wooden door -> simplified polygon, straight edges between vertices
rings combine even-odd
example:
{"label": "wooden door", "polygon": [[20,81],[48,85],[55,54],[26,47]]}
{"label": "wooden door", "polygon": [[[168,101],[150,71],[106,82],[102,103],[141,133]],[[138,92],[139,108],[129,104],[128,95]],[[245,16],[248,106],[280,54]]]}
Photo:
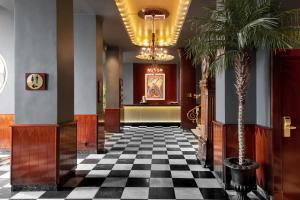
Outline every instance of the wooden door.
{"label": "wooden door", "polygon": [[196,72],[195,68],[192,64],[192,61],[186,57],[185,51],[181,47],[178,51],[180,59],[180,93],[181,115],[181,127],[185,129],[191,129],[196,127],[196,123],[189,119],[188,114],[189,111],[196,107],[196,98],[195,100],[194,95],[196,92]]}
{"label": "wooden door", "polygon": [[[278,155],[275,151],[275,162],[282,165],[277,165],[278,167],[274,169],[274,174],[278,173],[279,179],[274,179],[275,190],[281,189],[280,194],[275,199],[293,200],[300,199],[300,123],[300,50],[294,50],[285,52],[278,56],[275,60],[277,67],[275,70],[278,79],[277,82],[278,90],[274,100],[277,105],[278,110],[274,113],[278,120],[274,122],[277,127],[277,138],[277,142],[273,148],[277,149]],[[291,119],[291,125],[296,127],[296,129],[291,131],[290,137],[285,137],[283,132],[283,117],[288,115]],[[281,159],[281,162],[277,162],[276,158]],[[277,172],[281,171],[281,175]],[[281,181],[281,185],[277,183]]]}

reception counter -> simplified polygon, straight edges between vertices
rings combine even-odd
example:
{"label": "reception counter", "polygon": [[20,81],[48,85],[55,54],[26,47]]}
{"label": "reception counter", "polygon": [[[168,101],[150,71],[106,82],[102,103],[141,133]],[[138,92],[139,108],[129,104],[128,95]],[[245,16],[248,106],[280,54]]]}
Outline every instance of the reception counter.
{"label": "reception counter", "polygon": [[145,124],[150,123],[179,123],[181,122],[180,105],[176,104],[177,105],[152,105],[142,104],[138,104],[136,105],[124,105],[122,109],[121,110],[121,122],[125,124],[128,123],[141,123]]}

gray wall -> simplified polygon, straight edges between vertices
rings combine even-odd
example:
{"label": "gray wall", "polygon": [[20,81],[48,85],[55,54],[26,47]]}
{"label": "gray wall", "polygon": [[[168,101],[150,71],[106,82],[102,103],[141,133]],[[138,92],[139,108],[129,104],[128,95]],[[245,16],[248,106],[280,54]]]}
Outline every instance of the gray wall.
{"label": "gray wall", "polygon": [[270,51],[268,50],[258,50],[256,54],[256,62],[257,70],[256,77],[257,89],[256,94],[257,108],[256,106],[257,118],[256,123],[259,125],[270,127],[271,125],[271,84],[270,57]]}
{"label": "gray wall", "polygon": [[226,113],[225,110],[225,74],[227,72],[222,73],[217,75],[215,80],[216,82],[216,121],[223,123],[225,123],[226,119],[225,114]]}
{"label": "gray wall", "polygon": [[[237,124],[238,105],[238,101],[236,93],[234,84],[235,80],[235,76],[233,66],[221,74],[216,77],[216,120],[223,123],[230,124]],[[246,124],[256,124],[256,71],[255,62],[251,66],[251,81],[249,86],[246,100],[245,121]],[[253,60],[255,61],[255,55]]]}
{"label": "gray wall", "polygon": [[0,34],[0,53],[4,58],[6,62],[8,70],[8,79],[7,83],[5,87],[0,95],[0,114],[14,114],[14,59],[14,15],[13,11],[9,11],[4,8],[0,6],[0,25],[1,29]]}
{"label": "gray wall", "polygon": [[131,63],[124,63],[123,68],[123,75],[124,91],[124,95],[123,104],[133,104],[133,64]]}
{"label": "gray wall", "polygon": [[96,15],[75,15],[74,39],[75,47],[75,109],[74,107],[75,114],[97,114],[97,77],[96,54]]}
{"label": "gray wall", "polygon": [[[73,93],[74,89],[73,80],[74,76],[73,33],[73,11],[72,0],[59,1],[57,5],[57,0],[15,0],[15,94],[15,110],[16,118],[15,120],[17,124],[56,124],[61,122],[73,120],[74,112],[74,108],[73,101],[74,97]],[[24,78],[26,72],[42,72],[48,74],[48,90],[44,91],[31,91],[25,90]],[[59,15],[56,10],[60,10]]]}
{"label": "gray wall", "polygon": [[[15,66],[17,66],[15,69],[15,101],[16,124],[51,124],[57,123],[57,59],[56,42],[57,38],[56,15],[56,7],[55,0],[15,0]],[[48,91],[29,91],[25,90],[24,80],[26,72],[43,72],[48,73]]]}

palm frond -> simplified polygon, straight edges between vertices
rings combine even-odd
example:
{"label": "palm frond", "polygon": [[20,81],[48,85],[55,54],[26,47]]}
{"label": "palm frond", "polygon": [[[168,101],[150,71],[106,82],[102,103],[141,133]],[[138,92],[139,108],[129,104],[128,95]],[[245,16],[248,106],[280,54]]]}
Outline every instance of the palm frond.
{"label": "palm frond", "polygon": [[290,40],[294,47],[300,47],[300,9],[293,9],[291,10],[285,11],[279,14],[278,16],[281,24],[281,28],[280,29],[282,33],[288,36]]}

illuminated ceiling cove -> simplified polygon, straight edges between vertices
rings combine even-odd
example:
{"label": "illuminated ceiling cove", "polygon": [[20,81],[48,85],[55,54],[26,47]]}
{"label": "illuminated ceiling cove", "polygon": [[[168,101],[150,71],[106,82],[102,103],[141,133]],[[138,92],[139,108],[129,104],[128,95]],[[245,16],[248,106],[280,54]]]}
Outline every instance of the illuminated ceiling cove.
{"label": "illuminated ceiling cove", "polygon": [[117,6],[127,31],[133,44],[140,46],[147,46],[151,43],[152,37],[152,21],[143,19],[138,16],[138,12],[146,8],[158,8],[167,10],[169,12],[169,16],[164,20],[157,20],[155,29],[156,41],[157,46],[170,46],[175,45],[177,41],[183,24],[188,10],[191,2],[191,0],[115,0]]}

